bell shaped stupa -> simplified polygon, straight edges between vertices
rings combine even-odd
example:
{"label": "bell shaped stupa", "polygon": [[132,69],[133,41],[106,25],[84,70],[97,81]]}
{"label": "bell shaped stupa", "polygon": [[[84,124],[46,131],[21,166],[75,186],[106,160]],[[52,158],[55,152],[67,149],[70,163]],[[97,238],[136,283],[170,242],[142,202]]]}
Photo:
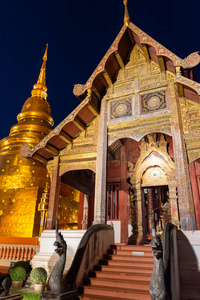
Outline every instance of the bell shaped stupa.
{"label": "bell shaped stupa", "polygon": [[47,45],[43,59],[43,62],[37,83],[33,87],[31,97],[26,100],[22,108],[21,113],[17,115],[18,124],[11,127],[9,136],[4,138],[0,142],[0,237],[33,237],[38,235],[39,231],[40,214],[37,209],[44,188],[46,183],[46,169],[38,164],[20,156],[20,151],[21,145],[25,143],[34,146],[51,131],[54,122],[51,115],[51,107],[47,101],[46,72],[47,51],[48,45]]}

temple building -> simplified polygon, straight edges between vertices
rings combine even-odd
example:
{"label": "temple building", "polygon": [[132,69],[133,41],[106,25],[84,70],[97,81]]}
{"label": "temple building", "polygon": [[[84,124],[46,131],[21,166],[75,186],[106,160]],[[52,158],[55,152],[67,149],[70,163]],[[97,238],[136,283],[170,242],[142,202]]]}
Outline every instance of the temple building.
{"label": "temple building", "polygon": [[81,101],[78,107],[36,145],[23,145],[21,149],[22,156],[28,158],[33,162],[41,164],[46,167],[50,177],[50,192],[46,225],[47,230],[55,228],[56,214],[61,218],[60,203],[60,193],[63,185],[68,185],[81,192],[78,214],[78,222],[86,228],[92,224],[112,222],[120,242],[143,243],[151,236],[151,211],[155,210],[155,220],[158,231],[162,231],[166,223],[170,221],[183,230],[191,230],[200,229],[199,202],[200,184],[199,180],[200,160],[200,84],[194,81],[194,70],[200,61],[200,57],[197,52],[190,54],[186,59],[181,59],[149,36],[130,21],[127,4],[124,0],[125,7],[124,24],[111,46],[85,85],[77,84],[74,88],[74,93]]}

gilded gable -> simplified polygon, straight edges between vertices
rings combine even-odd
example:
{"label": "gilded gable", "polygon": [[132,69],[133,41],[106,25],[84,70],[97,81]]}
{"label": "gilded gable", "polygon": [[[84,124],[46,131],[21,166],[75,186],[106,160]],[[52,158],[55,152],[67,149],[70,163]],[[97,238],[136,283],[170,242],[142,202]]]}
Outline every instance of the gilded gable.
{"label": "gilded gable", "polygon": [[193,101],[185,98],[186,97],[182,97],[181,99],[180,97],[181,108],[183,125],[184,129],[184,133],[200,132],[200,104]]}

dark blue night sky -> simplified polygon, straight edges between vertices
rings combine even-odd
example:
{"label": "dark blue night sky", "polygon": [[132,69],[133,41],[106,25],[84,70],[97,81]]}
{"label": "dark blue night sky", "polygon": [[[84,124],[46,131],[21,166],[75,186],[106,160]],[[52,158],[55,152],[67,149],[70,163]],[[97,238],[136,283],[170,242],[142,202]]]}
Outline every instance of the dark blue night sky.
{"label": "dark blue night sky", "polygon": [[[0,113],[0,138],[7,136],[11,126],[17,123],[16,117],[25,101],[31,94],[32,87],[37,81],[46,44],[49,43],[47,70],[48,101],[52,108],[52,113],[56,126],[80,103],[73,94],[73,85],[79,83],[84,84],[90,76],[110,46],[123,25],[124,6],[122,0],[102,0],[98,1],[82,0],[0,0],[0,74],[1,78],[0,83],[1,108]],[[128,5],[131,21],[155,39],[177,55],[184,58],[194,51],[200,50],[200,26],[199,22],[200,6],[200,0],[170,0],[166,1],[150,0],[129,0]],[[196,73],[196,81],[200,82],[200,66]]]}

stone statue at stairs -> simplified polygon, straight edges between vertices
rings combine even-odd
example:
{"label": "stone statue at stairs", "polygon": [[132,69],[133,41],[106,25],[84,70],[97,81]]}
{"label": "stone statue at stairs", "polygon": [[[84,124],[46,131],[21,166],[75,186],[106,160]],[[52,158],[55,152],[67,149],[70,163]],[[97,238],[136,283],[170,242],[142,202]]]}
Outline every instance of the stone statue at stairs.
{"label": "stone statue at stairs", "polygon": [[156,235],[155,225],[154,220],[154,210],[152,213],[152,236],[151,245],[154,258],[154,265],[151,279],[150,284],[150,291],[151,299],[154,300],[166,300],[167,298],[166,288],[165,283],[165,278],[163,262],[163,252],[162,243],[159,236]]}
{"label": "stone statue at stairs", "polygon": [[53,294],[60,294],[62,289],[62,283],[63,273],[66,261],[67,244],[62,235],[61,232],[58,231],[58,218],[57,216],[56,227],[56,241],[54,242],[54,246],[56,246],[55,252],[60,256],[59,259],[53,269],[49,278],[49,285],[50,289]]}
{"label": "stone statue at stairs", "polygon": [[59,255],[59,259],[55,265],[53,269],[49,278],[49,282],[48,283],[50,290],[45,291],[40,298],[40,300],[51,300],[49,299],[56,300],[60,299],[65,300],[76,300],[78,299],[76,291],[70,291],[66,290],[63,286],[63,273],[66,261],[67,244],[63,237],[63,235],[58,230],[58,218],[57,216],[56,227],[56,241],[54,242],[54,246],[56,246],[55,252]]}

